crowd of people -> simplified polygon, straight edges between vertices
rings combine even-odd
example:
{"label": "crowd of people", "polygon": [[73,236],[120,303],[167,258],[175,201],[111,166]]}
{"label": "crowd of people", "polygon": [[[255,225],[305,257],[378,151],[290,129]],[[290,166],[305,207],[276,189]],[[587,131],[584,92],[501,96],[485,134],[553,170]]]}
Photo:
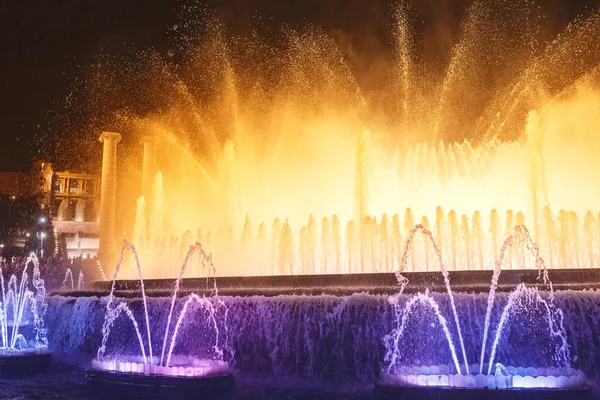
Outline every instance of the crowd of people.
{"label": "crowd of people", "polygon": [[[102,274],[98,261],[96,257],[88,258],[76,257],[78,258],[54,257],[52,256],[47,258],[40,258],[39,263],[41,276],[45,283],[46,290],[49,292],[57,290],[76,288],[83,288],[95,281],[102,279]],[[0,267],[5,280],[14,274],[20,280],[27,261],[28,257],[24,256],[14,256],[9,259],[4,258],[0,258]],[[67,270],[71,271],[72,281],[68,275]],[[79,278],[81,272],[83,275],[83,283]],[[30,269],[29,276],[33,273]]]}

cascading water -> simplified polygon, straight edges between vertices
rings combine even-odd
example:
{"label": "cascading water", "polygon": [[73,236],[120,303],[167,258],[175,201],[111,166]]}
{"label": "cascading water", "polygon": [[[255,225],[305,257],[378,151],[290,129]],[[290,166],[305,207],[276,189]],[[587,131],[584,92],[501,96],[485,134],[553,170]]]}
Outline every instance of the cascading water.
{"label": "cascading water", "polygon": [[[228,307],[228,333],[225,357],[240,377],[249,377],[259,382],[271,382],[278,384],[334,385],[338,388],[372,384],[389,365],[383,365],[387,350],[381,340],[397,326],[395,306],[402,307],[411,299],[412,295],[402,294],[396,304],[390,304],[388,296],[359,293],[347,296],[320,295],[316,296],[292,296],[288,295],[236,297],[219,296]],[[104,323],[106,300],[95,296],[74,298],[56,295],[49,298],[48,329],[54,352],[65,358],[86,361],[94,358],[102,340],[101,330]],[[585,371],[585,376],[595,380],[600,374],[600,350],[594,340],[600,330],[600,294],[594,291],[557,291],[554,302],[556,308],[564,311],[564,325],[574,368]],[[554,360],[554,349],[561,347],[558,339],[552,342],[543,317],[545,311],[537,305],[529,314],[519,305],[505,325],[499,340],[494,361],[509,366],[559,365]],[[399,348],[402,364],[428,366],[453,363],[446,338],[432,309],[428,307],[415,307],[408,322]],[[478,374],[484,318],[487,306],[487,293],[470,294],[457,292],[454,296],[460,317],[468,360],[478,361],[469,370]],[[213,334],[208,342],[198,336],[200,321],[206,321],[206,311],[190,304],[181,326],[173,354],[191,354],[198,358],[206,358],[214,341]],[[136,357],[141,353],[136,333],[126,317],[116,323],[107,347],[106,359]],[[162,336],[170,308],[170,298],[149,298],[153,324],[161,337],[153,336],[156,354],[162,345]],[[456,336],[447,295],[431,292],[430,296],[437,302],[456,342]],[[493,328],[497,327],[509,294],[500,291],[497,295],[491,318]],[[143,316],[141,299],[130,299],[129,303],[138,319]],[[491,330],[489,343],[494,341],[495,329]],[[176,305],[175,315],[185,300]]]}
{"label": "cascading water", "polygon": [[547,323],[548,328],[547,332],[552,339],[559,338],[559,344],[551,358],[556,364],[556,368],[568,368],[571,366],[570,355],[566,338],[565,330],[563,325],[563,315],[561,310],[556,308],[551,300],[549,301],[544,299],[536,288],[528,288],[523,284],[519,284],[509,297],[500,317],[490,354],[487,374],[491,375],[498,344],[505,325],[513,313],[522,312],[526,312],[528,307],[535,308],[536,306],[541,307],[544,315],[544,319]]}
{"label": "cascading water", "polygon": [[[456,307],[453,294],[451,289],[448,270],[443,262],[441,252],[435,242],[432,232],[427,229],[422,225],[418,224],[412,229],[408,238],[406,241],[401,267],[396,273],[402,291],[408,282],[401,274],[405,267],[408,257],[408,252],[412,250],[413,241],[416,233],[420,230],[429,240],[432,245],[440,266],[446,288],[450,301],[456,327],[458,332],[459,342],[462,352],[465,368],[465,373],[469,374],[469,369],[462,332]],[[431,301],[428,304],[436,310],[436,314],[440,317],[439,310],[435,302]],[[444,320],[444,333],[449,334],[447,325]],[[460,374],[460,368],[456,365],[458,373]],[[397,342],[401,334],[399,334],[395,342]],[[455,358],[455,350],[453,349],[453,355]],[[427,295],[426,299],[431,299]],[[455,346],[452,343],[452,348]]]}
{"label": "cascading water", "polygon": [[[382,382],[393,385],[414,386],[485,387],[492,389],[524,388],[557,388],[578,387],[586,384],[582,372],[571,369],[570,352],[566,337],[563,311],[554,304],[555,296],[544,261],[537,246],[533,241],[525,227],[519,225],[514,228],[514,233],[505,240],[495,265],[484,318],[483,339],[480,352],[480,364],[471,366],[471,370],[479,369],[479,375],[471,375],[467,363],[465,378],[461,371],[452,334],[437,302],[427,293],[414,296],[401,306],[400,296],[393,296],[389,299],[395,311],[397,325],[384,340],[386,347],[385,360],[387,367],[382,375]],[[501,364],[494,364],[500,340],[507,323],[520,315],[527,315],[534,320],[541,319],[542,334],[548,337],[549,355],[547,360],[550,364],[542,368],[530,368],[518,370],[513,367],[504,368]],[[451,354],[453,365],[439,365],[440,358],[434,366],[420,366],[417,358],[417,366],[406,364],[406,356],[403,361],[404,337],[409,324],[419,306],[425,306],[432,309],[441,327]],[[538,282],[550,289],[547,300],[538,287],[528,288],[523,284],[519,284],[509,296],[500,316],[492,344],[488,363],[484,365],[486,345],[495,295],[505,253],[509,247],[529,253],[538,269]],[[456,329],[466,362],[466,357],[460,321],[446,272],[445,277],[451,309],[455,316]],[[421,230],[424,236],[430,240],[439,257],[440,264],[444,273],[443,261],[431,232],[418,225],[409,237],[403,260],[406,264],[408,251],[417,230]],[[407,283],[399,270],[397,274],[402,291]],[[539,346],[527,350],[531,352],[545,352],[544,346]],[[482,375],[487,364],[486,375]],[[527,256],[521,251],[523,259]],[[532,325],[531,318],[527,324]]]}
{"label": "cascading water", "polygon": [[[0,304],[0,324],[1,338],[0,355],[11,355],[9,356],[48,353],[48,346],[47,333],[44,323],[47,309],[45,283],[40,277],[39,262],[36,256],[32,254],[26,259],[22,272],[20,282],[15,274],[11,275],[6,287],[3,272],[0,264],[0,285],[2,292],[2,300]],[[29,285],[28,268],[32,268],[32,289]]]}
{"label": "cascading water", "polygon": [[[135,247],[129,242],[125,241],[114,274],[110,293],[107,299],[105,316],[102,328],[102,340],[95,359],[92,362],[92,368],[97,370],[144,374],[154,374],[174,376],[202,377],[229,374],[222,347],[226,343],[227,331],[227,308],[218,295],[215,276],[215,269],[210,255],[205,252],[199,243],[190,246],[180,270],[180,274],[175,283],[162,342],[160,357],[154,355],[151,332],[157,327],[152,324],[142,271]],[[199,358],[186,355],[173,355],[181,328],[189,309],[194,304],[199,305],[207,322],[207,329],[214,331],[214,341],[210,348],[209,357]],[[135,311],[126,302],[120,301],[115,305],[115,283],[127,249],[131,251],[138,271],[142,300],[142,307],[145,320],[145,333],[140,328],[135,315]],[[212,277],[212,290],[209,296],[190,294],[183,304],[172,332],[170,328],[179,293],[181,281],[189,264],[195,254],[199,256],[199,266],[207,271],[207,285]],[[116,357],[106,356],[110,335],[118,318],[124,314],[132,324],[140,351],[140,356],[131,356],[117,355]],[[224,334],[220,336],[221,330],[225,330]]]}
{"label": "cascading water", "polygon": [[[454,366],[458,374],[461,374],[461,370],[457,356],[456,349],[446,320],[440,310],[439,306],[427,291],[424,295],[420,293],[412,297],[406,304],[401,313],[402,315],[402,319],[400,325],[397,330],[393,335],[393,339],[392,352],[391,356],[386,356],[389,360],[390,364],[386,372],[391,373],[393,368],[398,360],[398,347],[402,338],[406,325],[408,319],[413,308],[417,307],[421,305],[431,307],[439,321],[450,349]],[[466,370],[468,375],[468,365],[465,365]]]}
{"label": "cascading water", "polygon": [[[570,353],[578,356],[578,368],[584,366],[590,375],[599,374],[594,368],[597,352],[588,348],[591,335],[600,328],[587,315],[599,314],[595,293],[553,292],[543,261],[525,228],[517,225],[497,256],[513,251],[520,261],[538,265],[540,284],[550,289],[549,295],[535,288],[518,287],[512,294],[496,293],[493,284],[489,294],[452,293],[455,305],[453,309],[449,293],[427,293],[412,297],[402,292],[408,283],[401,271],[397,271],[400,293],[392,297],[363,294],[341,297],[332,296],[218,297],[227,307],[221,307],[215,302],[207,303],[193,295],[173,303],[184,279],[176,281],[172,298],[148,298],[152,326],[166,332],[158,341],[154,334],[154,348],[161,348],[161,357],[155,357],[156,372],[168,374],[164,362],[178,365],[177,353],[192,354],[198,359],[205,359],[208,353],[220,359],[220,351],[212,345],[220,341],[219,349],[226,349],[233,365],[240,372],[280,382],[299,379],[322,382],[350,382],[368,383],[380,375],[396,378],[414,376],[416,385],[419,375],[428,376],[439,370],[453,376],[452,385],[481,385],[484,374],[473,375],[482,368],[492,375],[495,388],[537,385],[578,386],[584,380],[580,371],[569,368]],[[104,343],[115,355],[95,359],[96,368],[122,370],[135,367],[138,372],[147,368],[143,357],[148,361],[148,342],[142,325],[138,327],[136,317],[144,316],[144,300],[139,298],[114,307],[113,322],[106,318],[106,299],[53,297],[51,301],[54,341],[62,340],[63,351],[71,355],[88,349],[90,339],[100,347],[104,338],[95,334],[108,326],[119,333]],[[468,365],[470,374],[465,374],[455,319],[444,317],[453,313],[457,311],[467,360],[479,360],[484,334],[484,319],[489,321],[487,337],[492,332],[488,363]],[[432,239],[422,226],[416,226],[411,240],[407,240],[401,259],[403,265],[421,261],[423,245]],[[196,339],[198,332],[214,331],[217,322],[220,339],[211,334],[208,341]],[[113,325],[119,312],[129,316],[119,326]],[[515,368],[510,365],[550,366],[542,369]],[[211,306],[224,314],[210,318]],[[506,305],[489,309],[490,300]],[[195,325],[197,321],[205,321],[202,330]],[[179,273],[184,277],[187,269],[183,267]],[[381,360],[387,362],[380,373]],[[217,292],[213,285],[207,292]],[[380,346],[384,336],[386,346]],[[451,365],[441,365],[447,359]]]}
{"label": "cascading water", "polygon": [[[597,79],[600,16],[596,11],[575,21],[554,40],[537,41],[535,29],[522,28],[520,12],[508,13],[494,2],[473,2],[439,85],[427,70],[427,58],[416,53],[417,34],[408,0],[396,7],[394,66],[380,63],[396,77],[390,82],[377,79],[377,91],[364,91],[353,70],[333,39],[319,29],[283,30],[284,42],[272,46],[258,34],[229,41],[221,24],[210,25],[200,38],[183,36],[183,44],[169,52],[169,61],[149,50],[150,88],[130,92],[109,79],[113,75],[135,83],[127,73],[143,74],[144,64],[131,67],[104,61],[96,86],[116,97],[126,91],[124,101],[104,102],[101,97],[73,104],[120,104],[128,111],[117,113],[130,130],[153,134],[162,153],[157,158],[154,186],[138,199],[134,225],[121,227],[139,248],[124,244],[108,299],[53,297],[52,327],[64,351],[87,352],[102,329],[93,365],[97,370],[199,377],[224,360],[224,349],[231,340],[233,362],[240,371],[262,378],[370,382],[380,373],[382,358],[389,378],[403,384],[489,387],[578,386],[582,375],[571,367],[565,330],[586,367],[597,373],[598,353],[593,345],[598,328],[598,299],[598,293],[554,293],[539,251],[547,255],[548,268],[592,268],[600,265],[600,215],[595,215],[600,182],[593,173],[596,169],[598,89],[581,78]],[[219,298],[197,296],[178,298],[182,277],[198,275],[201,269],[186,268],[194,248],[212,268],[212,261],[194,241],[203,242],[214,255],[222,275],[290,275],[328,273],[397,272],[401,293],[393,298],[363,293],[346,296],[263,296]],[[489,295],[452,293],[449,270],[494,269]],[[495,293],[501,268],[536,268],[551,294],[520,285],[509,295]],[[133,252],[143,297],[126,302],[116,298],[115,284],[125,249]],[[441,269],[447,293],[424,292],[411,298],[402,292],[408,283],[401,273],[437,270]],[[150,268],[145,277],[177,277],[171,299],[148,298],[139,261]],[[525,230],[513,232],[513,225],[530,225],[538,246],[516,243]],[[120,187],[119,200],[132,205],[141,191]],[[179,357],[177,353],[191,354],[207,342],[212,363],[197,365],[207,354]],[[160,106],[134,107],[144,103],[126,96],[136,91]],[[511,77],[482,67],[502,63],[505,57]],[[118,172],[133,177],[140,162],[125,162]],[[208,341],[192,323],[202,320],[210,332]],[[519,335],[519,324],[536,327],[510,342],[507,335]],[[514,25],[519,40],[498,28]],[[549,368],[514,368],[509,365],[553,365]],[[581,190],[578,180],[588,179],[588,190]],[[118,221],[133,221],[132,215],[118,215]],[[481,87],[487,80],[497,82],[493,88]],[[578,151],[590,147],[590,154],[580,156]],[[549,47],[528,49],[544,41]],[[145,109],[142,117],[135,117],[135,109]],[[194,24],[186,20],[179,32]],[[368,62],[377,72],[377,59]],[[357,114],[361,128],[356,139]],[[503,236],[514,235],[500,246]],[[386,350],[380,340],[386,334]]]}

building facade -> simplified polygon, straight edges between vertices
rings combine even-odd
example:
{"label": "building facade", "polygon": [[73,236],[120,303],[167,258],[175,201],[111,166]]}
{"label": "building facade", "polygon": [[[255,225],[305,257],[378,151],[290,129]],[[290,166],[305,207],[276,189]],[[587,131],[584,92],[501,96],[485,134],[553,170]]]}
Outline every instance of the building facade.
{"label": "building facade", "polygon": [[43,195],[53,217],[53,224],[56,246],[56,251],[71,257],[93,257],[97,255],[99,244],[99,204],[100,180],[96,175],[66,171],[57,171],[53,173],[51,182],[52,191]]}
{"label": "building facade", "polygon": [[99,239],[99,215],[100,181],[99,176],[80,172],[62,171],[55,171],[51,163],[41,160],[34,162],[30,173],[0,172],[0,195],[7,196],[14,199],[20,196],[37,196],[41,209],[51,216],[55,240],[55,252],[68,257],[95,257],[98,251]]}

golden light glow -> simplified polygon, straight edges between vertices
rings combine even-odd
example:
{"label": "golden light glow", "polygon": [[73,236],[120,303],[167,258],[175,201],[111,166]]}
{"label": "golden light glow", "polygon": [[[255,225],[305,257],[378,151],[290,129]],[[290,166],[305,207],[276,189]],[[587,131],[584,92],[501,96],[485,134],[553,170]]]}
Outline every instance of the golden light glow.
{"label": "golden light glow", "polygon": [[[166,78],[174,82],[168,110],[150,116],[127,120],[136,136],[153,135],[157,144],[156,174],[150,198],[141,198],[142,151],[133,151],[120,170],[133,183],[118,190],[124,205],[118,217],[154,277],[174,276],[190,244],[198,239],[212,252],[220,275],[385,272],[397,269],[408,231],[421,222],[431,228],[451,269],[491,269],[503,240],[517,223],[525,223],[539,243],[549,267],[563,268],[600,266],[600,156],[600,102],[598,56],[591,48],[578,46],[583,40],[598,41],[600,25],[597,13],[572,26],[537,55],[521,53],[521,70],[515,66],[512,78],[486,87],[479,78],[490,65],[471,63],[484,57],[480,39],[474,40],[474,31],[491,26],[485,13],[473,9],[442,80],[424,73],[414,54],[415,41],[404,8],[398,8],[392,82],[365,94],[333,39],[314,28],[299,32],[284,30],[287,48],[275,50],[256,37],[227,41],[218,25],[201,42],[185,48],[186,63]],[[437,270],[429,245],[419,240],[408,269]],[[523,264],[524,257],[512,252],[505,263],[512,268],[535,267]],[[570,56],[586,62],[575,63]]]}

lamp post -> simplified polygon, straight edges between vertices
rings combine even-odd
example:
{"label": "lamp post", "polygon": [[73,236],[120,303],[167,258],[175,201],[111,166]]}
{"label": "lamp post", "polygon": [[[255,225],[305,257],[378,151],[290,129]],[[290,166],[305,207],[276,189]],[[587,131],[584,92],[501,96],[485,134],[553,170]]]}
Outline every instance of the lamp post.
{"label": "lamp post", "polygon": [[41,250],[40,251],[40,258],[43,258],[44,254],[44,246],[43,244],[46,234],[44,230],[45,226],[45,224],[47,221],[47,217],[43,216],[41,216],[38,221],[41,226],[42,224],[42,231],[39,233]]}
{"label": "lamp post", "polygon": [[40,253],[42,260],[44,255],[44,250],[43,241],[45,237],[45,232],[42,232],[40,233],[41,249]]}

